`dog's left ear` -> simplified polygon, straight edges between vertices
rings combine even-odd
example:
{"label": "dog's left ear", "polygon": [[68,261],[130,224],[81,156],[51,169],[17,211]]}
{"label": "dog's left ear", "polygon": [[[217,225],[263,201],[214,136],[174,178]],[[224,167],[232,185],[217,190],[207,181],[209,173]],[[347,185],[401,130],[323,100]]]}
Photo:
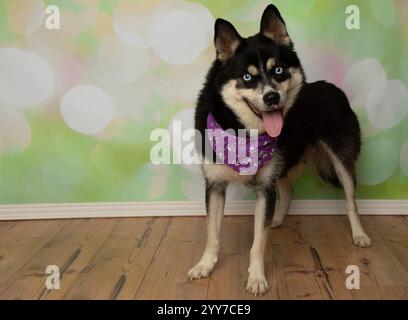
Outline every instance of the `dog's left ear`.
{"label": "dog's left ear", "polygon": [[279,44],[289,46],[293,44],[287,32],[286,26],[284,21],[277,7],[272,4],[270,4],[265,10],[262,16],[261,23],[261,29],[260,33],[266,37],[274,41]]}
{"label": "dog's left ear", "polygon": [[223,63],[230,59],[234,55],[236,50],[240,44],[242,40],[241,36],[239,34],[231,23],[225,20],[221,19],[217,19],[215,23],[215,35],[214,40],[217,53],[217,59]]}

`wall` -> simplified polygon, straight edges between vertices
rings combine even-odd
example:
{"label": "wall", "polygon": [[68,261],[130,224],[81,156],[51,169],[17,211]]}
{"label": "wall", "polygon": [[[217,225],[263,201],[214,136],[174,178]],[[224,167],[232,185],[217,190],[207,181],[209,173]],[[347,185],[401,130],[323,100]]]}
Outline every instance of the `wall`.
{"label": "wall", "polygon": [[[245,0],[227,1],[204,0],[195,2],[172,1],[68,0],[2,0],[0,4],[0,204],[137,201],[175,201],[203,199],[203,182],[198,168],[179,165],[154,166],[149,162],[150,132],[157,127],[168,128],[174,119],[181,119],[186,127],[192,126],[193,108],[206,71],[215,56],[212,44],[214,18],[221,17],[230,20],[244,36],[258,32],[260,16],[268,1]],[[331,81],[345,90],[360,120],[364,137],[364,145],[358,167],[358,197],[362,199],[406,199],[408,195],[408,44],[408,2],[401,0],[331,1],[325,0],[288,1],[274,1],[287,21],[288,29],[306,69],[309,81],[324,79]],[[295,188],[297,199],[336,199],[342,197],[342,193],[320,183],[309,171],[298,180]],[[49,30],[44,27],[45,6],[55,4],[61,9],[61,30]],[[345,29],[345,9],[348,4],[357,4],[361,12],[361,30]],[[229,191],[229,199],[249,199],[253,196],[242,187],[234,186]]]}

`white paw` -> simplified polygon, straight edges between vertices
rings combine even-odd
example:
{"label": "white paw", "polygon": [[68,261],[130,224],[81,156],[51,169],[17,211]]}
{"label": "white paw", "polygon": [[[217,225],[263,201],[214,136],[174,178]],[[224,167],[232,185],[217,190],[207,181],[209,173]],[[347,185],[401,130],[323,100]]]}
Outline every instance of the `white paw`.
{"label": "white paw", "polygon": [[277,228],[282,225],[283,221],[284,220],[275,219],[277,220],[273,219],[272,222],[271,227],[273,228]]}
{"label": "white paw", "polygon": [[360,234],[362,235],[357,235],[353,236],[353,241],[355,245],[362,247],[370,247],[371,245],[371,241],[369,237],[365,234]]}
{"label": "white paw", "polygon": [[188,278],[191,280],[196,279],[205,278],[209,276],[213,268],[212,266],[204,264],[199,263],[191,269],[189,270],[188,274]]}
{"label": "white paw", "polygon": [[265,277],[252,277],[250,276],[248,280],[246,289],[252,294],[256,296],[265,294],[269,289],[269,286],[267,281]]}

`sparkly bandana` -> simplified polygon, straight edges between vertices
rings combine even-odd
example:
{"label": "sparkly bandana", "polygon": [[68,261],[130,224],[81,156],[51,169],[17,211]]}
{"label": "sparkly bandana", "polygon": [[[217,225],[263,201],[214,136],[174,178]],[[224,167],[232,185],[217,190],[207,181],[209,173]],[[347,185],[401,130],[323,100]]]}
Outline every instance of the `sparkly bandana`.
{"label": "sparkly bandana", "polygon": [[243,175],[254,175],[261,168],[269,162],[272,158],[273,154],[277,147],[277,138],[273,138],[266,134],[246,137],[246,130],[238,130],[238,136],[222,129],[222,128],[216,121],[213,115],[209,112],[207,119],[207,128],[206,132],[213,150],[222,163],[226,164],[234,170]]}

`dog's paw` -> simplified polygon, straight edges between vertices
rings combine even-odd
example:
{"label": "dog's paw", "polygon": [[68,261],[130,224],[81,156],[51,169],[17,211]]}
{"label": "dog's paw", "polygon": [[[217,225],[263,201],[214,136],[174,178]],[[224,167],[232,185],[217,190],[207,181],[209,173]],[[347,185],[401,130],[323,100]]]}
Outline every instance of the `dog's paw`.
{"label": "dog's paw", "polygon": [[198,279],[205,278],[209,276],[213,268],[211,266],[199,263],[191,269],[189,270],[188,275],[188,279],[192,280],[194,279]]}
{"label": "dog's paw", "polygon": [[356,246],[365,247],[370,247],[371,245],[371,241],[369,237],[365,234],[361,234],[363,235],[357,235],[353,236],[353,241]]}
{"label": "dog's paw", "polygon": [[277,228],[281,226],[283,222],[283,220],[275,219],[273,219],[271,224],[271,228]]}
{"label": "dog's paw", "polygon": [[247,283],[247,288],[246,286],[247,291],[256,296],[265,294],[269,289],[269,286],[267,281],[266,278],[262,277],[252,277],[250,276]]}

